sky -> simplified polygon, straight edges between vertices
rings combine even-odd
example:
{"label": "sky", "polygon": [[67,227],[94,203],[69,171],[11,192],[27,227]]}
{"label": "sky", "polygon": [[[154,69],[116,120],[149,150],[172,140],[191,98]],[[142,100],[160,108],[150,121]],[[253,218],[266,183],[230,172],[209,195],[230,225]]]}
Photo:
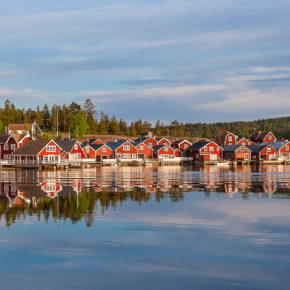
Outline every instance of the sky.
{"label": "sky", "polygon": [[38,105],[69,104],[73,101],[82,104],[86,98],[91,98],[99,114],[102,109],[110,115],[130,121],[140,118],[153,123],[159,118],[164,124],[176,120],[183,122],[207,122],[245,120],[251,120],[290,115],[290,0],[273,0],[206,0],[200,1],[190,0],[126,0],[122,1],[104,0],[97,1],[91,0],[49,0],[18,0],[10,1],[0,0],[0,106],[3,107],[4,102],[8,97],[17,107],[34,108]]}

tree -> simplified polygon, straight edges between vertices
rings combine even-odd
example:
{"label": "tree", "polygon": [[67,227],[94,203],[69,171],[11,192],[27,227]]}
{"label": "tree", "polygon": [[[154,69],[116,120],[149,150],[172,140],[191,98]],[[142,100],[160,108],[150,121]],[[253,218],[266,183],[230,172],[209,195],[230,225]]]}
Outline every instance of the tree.
{"label": "tree", "polygon": [[89,128],[86,117],[85,113],[81,111],[80,111],[75,115],[73,116],[73,120],[72,125],[70,129],[71,132],[73,137],[77,139],[81,139],[83,138],[85,133],[87,132]]}
{"label": "tree", "polygon": [[88,98],[87,100],[86,98],[83,108],[83,110],[86,115],[90,133],[95,133],[97,128],[96,119],[96,112],[95,107],[90,98]]}
{"label": "tree", "polygon": [[1,119],[0,121],[0,133],[5,133],[5,127]]}
{"label": "tree", "polygon": [[49,140],[53,139],[51,135],[47,133],[43,133],[41,137],[42,140]]}

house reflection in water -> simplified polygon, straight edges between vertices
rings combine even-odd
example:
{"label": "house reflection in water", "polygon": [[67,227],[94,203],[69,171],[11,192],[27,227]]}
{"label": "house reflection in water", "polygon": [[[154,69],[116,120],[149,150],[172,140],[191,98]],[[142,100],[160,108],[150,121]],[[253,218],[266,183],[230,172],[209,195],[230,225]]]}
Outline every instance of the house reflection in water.
{"label": "house reflection in water", "polygon": [[32,214],[37,213],[38,216],[45,215],[47,219],[50,215],[57,219],[69,219],[74,222],[84,217],[90,226],[97,211],[100,207],[102,215],[111,207],[115,207],[128,200],[140,203],[154,199],[158,201],[166,199],[176,202],[184,199],[186,193],[204,192],[206,198],[218,198],[222,197],[229,198],[233,197],[246,199],[252,196],[259,197],[274,197],[279,194],[283,194],[283,197],[289,198],[290,188],[290,168],[286,166],[261,166],[257,167],[245,166],[232,167],[206,166],[191,168],[176,166],[150,168],[146,167],[122,167],[118,168],[112,167],[90,168],[81,170],[61,171],[36,171],[32,170],[10,171],[0,171],[1,181],[0,186],[0,216],[5,215],[10,224],[19,214],[25,216],[25,213]]}

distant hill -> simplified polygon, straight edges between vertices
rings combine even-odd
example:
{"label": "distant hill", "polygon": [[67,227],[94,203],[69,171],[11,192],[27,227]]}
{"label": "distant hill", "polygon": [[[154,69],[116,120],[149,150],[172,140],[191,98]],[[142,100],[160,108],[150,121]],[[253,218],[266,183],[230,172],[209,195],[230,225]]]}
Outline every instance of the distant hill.
{"label": "distant hill", "polygon": [[[196,137],[203,137],[212,138],[218,134],[226,131],[230,131],[240,136],[243,136],[247,138],[251,135],[252,132],[261,131],[271,131],[279,138],[285,138],[290,139],[290,116],[288,117],[284,117],[264,119],[253,121],[245,122],[247,121],[224,122],[210,123],[212,124],[202,123],[188,123],[184,124],[185,135],[190,135]],[[170,131],[172,132],[172,127]]]}

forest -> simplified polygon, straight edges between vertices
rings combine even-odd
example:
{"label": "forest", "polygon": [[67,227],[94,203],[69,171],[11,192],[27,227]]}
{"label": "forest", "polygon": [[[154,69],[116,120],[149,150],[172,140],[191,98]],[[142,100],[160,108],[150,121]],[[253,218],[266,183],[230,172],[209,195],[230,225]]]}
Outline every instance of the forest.
{"label": "forest", "polygon": [[45,137],[52,137],[56,136],[56,130],[61,133],[57,136],[61,138],[62,134],[70,132],[72,137],[76,137],[83,138],[85,134],[108,134],[137,137],[145,134],[151,130],[155,136],[164,136],[176,138],[186,138],[190,139],[201,138],[213,138],[218,134],[223,132],[230,131],[240,136],[248,138],[252,132],[259,131],[273,131],[278,138],[290,138],[290,117],[283,117],[250,121],[221,122],[211,123],[185,123],[174,120],[169,124],[164,124],[158,119],[154,125],[148,122],[140,119],[129,123],[122,118],[118,119],[114,116],[110,116],[102,111],[98,111],[91,99],[87,98],[82,105],[73,102],[69,105],[59,105],[55,104],[50,108],[46,103],[42,108],[38,106],[34,109],[30,108],[26,109],[16,108],[11,101],[7,99],[4,104],[4,108],[0,108],[0,132],[4,134],[6,125],[14,123],[31,123],[36,121],[44,133]]}

